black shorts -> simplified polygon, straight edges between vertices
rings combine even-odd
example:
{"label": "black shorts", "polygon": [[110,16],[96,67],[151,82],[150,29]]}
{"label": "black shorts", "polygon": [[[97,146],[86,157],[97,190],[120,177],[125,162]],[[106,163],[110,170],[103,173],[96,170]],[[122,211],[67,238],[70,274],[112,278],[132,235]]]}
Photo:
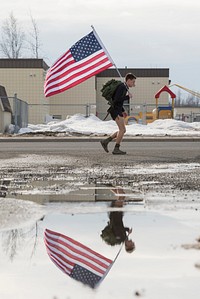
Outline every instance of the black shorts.
{"label": "black shorts", "polygon": [[106,111],[110,113],[112,119],[114,120],[119,116],[123,117],[123,115],[122,111],[119,110],[112,107],[111,107]]}

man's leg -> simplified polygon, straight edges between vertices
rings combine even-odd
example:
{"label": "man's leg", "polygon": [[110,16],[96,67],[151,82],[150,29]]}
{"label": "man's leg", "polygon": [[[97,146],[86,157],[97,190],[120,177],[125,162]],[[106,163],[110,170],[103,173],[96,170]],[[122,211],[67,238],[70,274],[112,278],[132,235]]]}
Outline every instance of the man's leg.
{"label": "man's leg", "polygon": [[125,122],[124,123],[124,118],[120,116],[118,116],[115,120],[118,126],[119,130],[117,133],[116,139],[116,143],[119,144],[120,144],[126,131]]}
{"label": "man's leg", "polygon": [[124,118],[120,116],[118,116],[115,120],[118,126],[119,130],[117,133],[116,139],[116,143],[115,147],[113,151],[113,154],[126,154],[126,152],[124,152],[119,149],[120,145],[121,142],[126,131],[125,122],[124,123]]}
{"label": "man's leg", "polygon": [[104,150],[108,153],[109,152],[108,147],[109,142],[113,141],[112,140],[112,136],[109,137],[105,139],[100,141],[101,144]]}
{"label": "man's leg", "polygon": [[120,130],[114,133],[109,137],[105,139],[100,141],[101,144],[104,149],[107,153],[109,152],[108,149],[108,145],[112,140],[116,139],[116,145],[115,147],[117,148],[115,152],[118,152],[118,154],[125,154],[125,152],[120,151],[119,148],[121,142],[126,131],[125,125],[124,118],[120,116],[117,116],[117,118],[115,120],[119,129]]}
{"label": "man's leg", "polygon": [[118,131],[114,133],[111,135],[112,140],[116,139],[118,132]]}

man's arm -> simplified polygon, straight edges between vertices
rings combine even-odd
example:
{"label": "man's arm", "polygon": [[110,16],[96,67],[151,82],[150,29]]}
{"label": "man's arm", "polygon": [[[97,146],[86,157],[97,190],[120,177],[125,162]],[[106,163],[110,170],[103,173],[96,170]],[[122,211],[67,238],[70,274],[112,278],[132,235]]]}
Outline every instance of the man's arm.
{"label": "man's arm", "polygon": [[119,104],[123,105],[123,102],[127,100],[129,100],[129,95],[125,95],[127,94],[127,89],[125,85],[123,84],[122,84],[118,86],[116,90],[115,94],[113,98],[115,104],[121,103]]}

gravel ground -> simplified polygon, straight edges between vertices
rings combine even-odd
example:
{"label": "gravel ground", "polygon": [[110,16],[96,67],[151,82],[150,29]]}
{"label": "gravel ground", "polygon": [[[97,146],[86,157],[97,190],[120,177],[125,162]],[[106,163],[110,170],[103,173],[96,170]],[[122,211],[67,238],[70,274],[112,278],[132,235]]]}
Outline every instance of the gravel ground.
{"label": "gravel ground", "polygon": [[155,163],[148,162],[126,161],[123,157],[118,159],[117,165],[112,156],[108,156],[106,162],[100,157],[87,157],[71,155],[64,156],[34,155],[19,155],[18,157],[10,159],[1,160],[0,170],[1,168],[0,179],[4,180],[8,178],[32,180],[48,180],[57,176],[64,178],[68,175],[74,176],[77,182],[78,181],[96,182],[115,185],[132,186],[136,186],[140,189],[148,191],[167,189],[175,190],[200,191],[200,163],[196,162],[172,163],[163,162]]}

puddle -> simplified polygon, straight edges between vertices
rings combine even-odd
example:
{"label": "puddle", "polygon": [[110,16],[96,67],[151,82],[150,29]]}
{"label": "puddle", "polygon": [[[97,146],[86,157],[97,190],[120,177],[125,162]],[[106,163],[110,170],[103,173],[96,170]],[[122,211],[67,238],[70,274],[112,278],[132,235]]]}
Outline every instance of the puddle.
{"label": "puddle", "polygon": [[[109,185],[96,184],[92,183],[76,182],[74,176],[64,180],[36,180],[31,182],[24,180],[8,180],[2,182],[1,186],[1,190],[0,197],[4,197],[26,200],[32,201],[36,203],[43,204],[54,202],[88,202],[109,201],[116,200],[119,195],[116,187],[113,187]],[[134,202],[139,202],[143,201],[144,197],[143,193],[137,190],[134,191],[132,188],[125,187],[123,190],[123,196],[125,201]]]}
{"label": "puddle", "polygon": [[[189,192],[171,189],[167,186],[160,188],[158,181],[150,181],[136,182],[128,180],[119,186],[106,178],[93,180],[85,177],[77,179],[75,175],[67,175],[62,172],[44,177],[40,174],[36,175],[25,174],[17,176],[16,174],[1,181],[0,186],[0,290],[0,299],[75,299],[79,298],[88,299],[112,299],[131,298],[142,297],[150,299],[171,298],[195,298],[196,294],[200,292],[199,275],[199,250],[187,250],[181,245],[194,243],[199,234],[200,225],[199,221],[200,199],[199,191]],[[44,233],[47,229],[66,236],[82,244],[96,253],[114,262],[104,278],[95,290],[69,276],[63,268],[63,258],[60,254],[60,248],[51,245],[56,256],[53,263],[49,256],[44,243]],[[124,242],[128,240],[132,248],[126,251]],[[158,187],[154,193],[146,188],[151,185]],[[70,255],[70,267],[74,268]],[[107,180],[107,184],[101,183]]]}
{"label": "puddle", "polygon": [[[1,258],[0,283],[0,296],[5,299],[16,298],[25,299],[68,298],[72,299],[83,298],[107,298],[136,298],[139,293],[142,298],[194,298],[200,290],[199,281],[199,270],[193,265],[199,260],[199,251],[194,251],[184,250],[181,246],[185,241],[190,239],[192,234],[197,233],[197,229],[191,228],[168,216],[164,216],[154,212],[146,212],[141,205],[140,210],[133,212],[108,211],[103,213],[72,214],[59,212],[50,213],[31,225],[22,228],[9,230],[0,233],[0,254]],[[94,290],[80,282],[73,279],[58,268],[49,258],[44,243],[44,232],[46,228],[65,235],[77,241],[114,262],[111,268],[98,288]],[[132,253],[128,253],[123,245],[110,242],[105,236],[105,230],[111,220],[113,221],[122,222],[124,227],[133,229],[129,236],[135,245],[135,249]]]}

